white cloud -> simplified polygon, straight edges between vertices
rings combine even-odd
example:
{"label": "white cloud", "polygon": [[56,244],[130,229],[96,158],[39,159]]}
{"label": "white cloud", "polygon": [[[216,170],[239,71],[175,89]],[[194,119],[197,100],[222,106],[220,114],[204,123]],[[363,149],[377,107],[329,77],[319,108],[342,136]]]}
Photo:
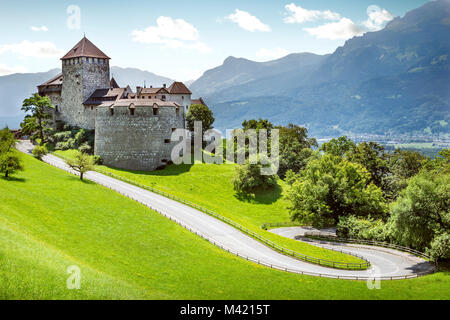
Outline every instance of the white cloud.
{"label": "white cloud", "polygon": [[48,30],[49,29],[45,26],[38,27],[32,26],[30,27],[32,31],[38,32],[42,31],[43,32],[47,32]]}
{"label": "white cloud", "polygon": [[375,5],[372,5],[367,8],[367,11],[368,19],[362,23],[369,31],[376,31],[380,30],[384,27],[386,23],[390,21],[394,18],[390,12]]}
{"label": "white cloud", "polygon": [[237,24],[243,29],[252,32],[257,31],[266,32],[270,32],[271,28],[267,25],[263,23],[256,17],[245,11],[242,11],[236,8],[235,13],[231,14],[228,16],[226,18]]}
{"label": "white cloud", "polygon": [[300,6],[297,6],[293,3],[284,6],[288,12],[288,16],[283,20],[287,23],[301,23],[318,20],[339,20],[341,17],[339,13],[333,12],[329,10],[323,11],[315,10],[311,10],[305,9]]}
{"label": "white cloud", "polygon": [[20,73],[26,73],[27,71],[28,70],[24,67],[23,66],[9,67],[8,66],[4,64],[0,64],[0,76],[11,75],[9,74]]}
{"label": "white cloud", "polygon": [[23,42],[15,44],[8,44],[0,46],[0,54],[7,52],[11,52],[17,54],[22,57],[48,58],[57,58],[62,56],[65,52],[59,49],[51,42],[32,42],[25,40]]}
{"label": "white cloud", "polygon": [[136,30],[132,31],[133,41],[146,44],[161,44],[171,48],[183,48],[195,50],[201,53],[208,53],[212,51],[206,44],[199,41],[199,31],[191,24],[182,19],[173,19],[170,17],[160,16],[156,22],[157,26],[151,26],[143,30]]}
{"label": "white cloud", "polygon": [[325,24],[317,27],[311,28],[305,28],[304,30],[310,34],[322,39],[329,39],[333,40],[346,39],[352,38],[352,37],[361,35],[365,32],[361,27],[357,25],[351,20],[347,18],[341,18],[339,21]]}
{"label": "white cloud", "polygon": [[278,59],[283,57],[289,54],[291,52],[287,50],[282,48],[274,48],[270,49],[262,48],[256,53],[257,58],[261,61],[268,61]]}

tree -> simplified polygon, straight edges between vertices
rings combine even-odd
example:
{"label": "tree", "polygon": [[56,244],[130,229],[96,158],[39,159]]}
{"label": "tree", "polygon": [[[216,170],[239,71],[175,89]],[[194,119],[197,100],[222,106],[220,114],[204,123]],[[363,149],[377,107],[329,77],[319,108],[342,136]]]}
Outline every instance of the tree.
{"label": "tree", "polygon": [[450,174],[435,173],[425,170],[410,179],[407,187],[402,193],[398,199],[391,207],[391,219],[393,223],[393,234],[397,241],[403,245],[410,246],[418,250],[430,249],[432,243],[436,237],[448,232],[450,228]]}
{"label": "tree", "polygon": [[250,119],[252,120],[246,120],[242,123],[242,127],[244,131],[251,129],[253,129],[257,131],[257,132],[262,129],[263,129],[267,130],[268,134],[268,136],[270,136],[271,130],[275,128],[274,127],[272,123],[268,120],[259,118],[258,120]]}
{"label": "tree", "polygon": [[69,166],[74,170],[80,174],[80,178],[82,181],[85,173],[94,169],[94,162],[93,158],[85,153],[78,151],[76,151],[74,158],[66,161]]}
{"label": "tree", "polygon": [[23,170],[23,165],[22,167],[21,161],[14,148],[16,141],[12,132],[7,127],[0,131],[0,172],[4,174],[7,179],[10,175],[15,173],[15,172]]}
{"label": "tree", "polygon": [[35,158],[39,160],[42,160],[42,157],[48,154],[48,151],[46,147],[44,146],[37,146],[33,149],[32,153]]}
{"label": "tree", "polygon": [[34,128],[38,133],[41,143],[44,143],[44,133],[46,124],[46,120],[51,118],[51,115],[48,110],[55,109],[50,100],[48,96],[42,97],[36,93],[31,97],[24,100],[23,105],[21,109],[26,113],[31,112],[31,116],[24,120],[24,126],[31,130],[33,127],[31,124],[33,117],[36,122],[36,126]]}
{"label": "tree", "polygon": [[280,126],[275,128],[279,130],[279,150],[280,162],[278,174],[281,178],[285,177],[287,171],[291,170],[295,172],[300,172],[305,167],[308,160],[313,152],[312,147],[317,147],[318,145],[315,138],[308,138],[307,129],[293,124],[289,124],[287,127]]}
{"label": "tree", "polygon": [[18,171],[22,171],[23,169],[20,158],[19,157],[15,151],[11,151],[9,152],[0,154],[0,172],[5,174],[5,178],[7,178]]}
{"label": "tree", "polygon": [[415,151],[396,149],[390,159],[389,164],[391,172],[397,176],[402,179],[408,179],[419,173],[419,172],[422,167],[426,157],[420,153]]}
{"label": "tree", "polygon": [[328,142],[324,143],[320,148],[319,150],[332,155],[337,156],[343,157],[351,150],[355,148],[356,148],[356,144],[352,141],[346,136],[342,136],[337,139],[332,139]]}
{"label": "tree", "polygon": [[248,193],[260,190],[266,190],[274,188],[277,184],[277,175],[262,175],[261,172],[262,164],[251,164],[247,163],[247,164],[236,167],[235,175],[232,180],[233,185],[235,190],[239,193]]}
{"label": "tree", "polygon": [[212,112],[207,106],[203,105],[192,105],[189,109],[186,118],[189,130],[192,132],[194,131],[194,123],[198,121],[202,123],[202,136],[208,130],[213,128],[212,126],[215,120]]}
{"label": "tree", "polygon": [[330,154],[326,154],[318,158],[314,158],[309,161],[305,168],[292,184],[287,195],[292,220],[310,224],[317,228],[332,225],[337,225],[340,217],[351,215],[362,217],[379,217],[384,215],[386,211],[386,205],[381,190],[370,181],[370,173],[360,165]]}

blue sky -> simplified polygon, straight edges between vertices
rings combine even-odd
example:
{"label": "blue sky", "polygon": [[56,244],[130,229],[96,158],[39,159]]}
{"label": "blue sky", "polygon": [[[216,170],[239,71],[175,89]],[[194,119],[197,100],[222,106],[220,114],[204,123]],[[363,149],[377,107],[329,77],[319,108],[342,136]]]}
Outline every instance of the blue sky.
{"label": "blue sky", "polygon": [[390,20],[424,4],[428,0],[323,0],[285,0],[260,1],[255,0],[225,1],[206,0],[188,1],[175,0],[167,1],[134,1],[130,0],[88,1],[35,1],[23,0],[18,2],[4,1],[0,2],[0,76],[17,72],[38,72],[61,66],[59,58],[79,41],[84,34],[112,59],[110,64],[122,67],[135,67],[183,81],[199,77],[205,70],[218,66],[229,56],[242,57],[253,60],[266,61],[296,52],[331,53],[347,39],[371,31],[379,30]]}

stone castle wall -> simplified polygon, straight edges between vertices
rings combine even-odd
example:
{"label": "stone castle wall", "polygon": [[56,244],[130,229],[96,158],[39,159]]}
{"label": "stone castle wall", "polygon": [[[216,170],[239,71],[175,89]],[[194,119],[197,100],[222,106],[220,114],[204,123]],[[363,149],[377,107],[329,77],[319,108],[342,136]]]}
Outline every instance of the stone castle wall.
{"label": "stone castle wall", "polygon": [[83,103],[96,89],[109,88],[110,76],[109,62],[101,64],[90,58],[88,63],[85,58],[77,58],[63,61],[63,71],[62,100],[59,118],[70,125],[88,129],[95,129],[95,109],[85,108]]}
{"label": "stone castle wall", "polygon": [[142,107],[136,106],[133,116],[129,107],[115,107],[113,115],[108,107],[102,107],[96,108],[95,143],[95,154],[101,156],[105,164],[111,166],[124,169],[150,171],[166,164],[171,160],[171,151],[177,142],[170,142],[171,135],[174,129],[184,128],[185,116],[183,107],[177,112],[175,107],[158,107],[158,115],[154,115],[152,107]]}

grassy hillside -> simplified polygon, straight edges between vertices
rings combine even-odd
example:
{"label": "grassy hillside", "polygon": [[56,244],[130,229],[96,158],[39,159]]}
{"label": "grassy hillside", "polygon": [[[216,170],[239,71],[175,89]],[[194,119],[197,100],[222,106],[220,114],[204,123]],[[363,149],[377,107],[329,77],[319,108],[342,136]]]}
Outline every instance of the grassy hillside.
{"label": "grassy hillside", "polygon": [[[342,262],[350,262],[359,263],[363,262],[359,258],[325,249],[276,235],[260,228],[265,223],[286,222],[290,221],[288,210],[286,208],[287,202],[282,195],[286,187],[283,181],[279,180],[279,186],[273,191],[257,193],[248,198],[239,198],[234,191],[231,181],[235,169],[235,165],[212,165],[199,163],[194,165],[172,165],[161,171],[146,172],[130,171],[111,168],[104,166],[97,167],[99,171],[111,173],[115,175],[171,194],[192,202],[228,218],[278,244],[301,253],[319,258]],[[56,155],[70,158],[73,154],[72,150],[62,152],[57,150]]]}
{"label": "grassy hillside", "polygon": [[[450,275],[442,273],[411,280],[383,282],[380,290],[368,290],[365,282],[335,280],[290,274],[256,265],[226,253],[182,228],[169,220],[131,200],[93,183],[81,182],[75,177],[27,156],[23,156],[26,170],[10,180],[0,179],[0,299],[238,299],[336,299],[397,298],[416,299],[421,298],[450,299]],[[81,290],[66,290],[67,266],[78,265],[82,273]]]}

